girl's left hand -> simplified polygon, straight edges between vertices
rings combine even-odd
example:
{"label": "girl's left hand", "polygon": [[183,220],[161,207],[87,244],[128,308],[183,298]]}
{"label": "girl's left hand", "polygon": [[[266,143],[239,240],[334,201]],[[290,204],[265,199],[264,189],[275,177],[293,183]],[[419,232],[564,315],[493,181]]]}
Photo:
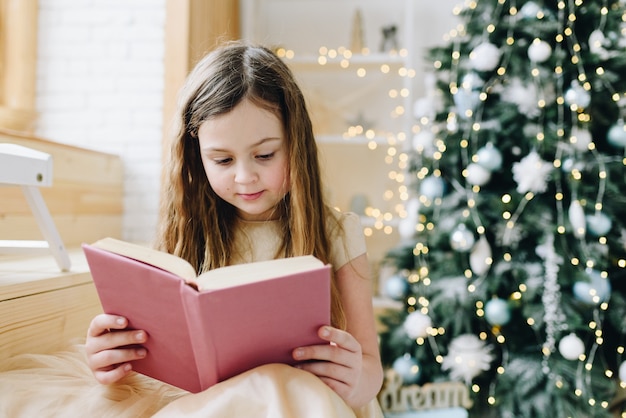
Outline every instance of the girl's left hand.
{"label": "girl's left hand", "polygon": [[297,367],[316,375],[342,398],[347,404],[351,404],[350,400],[356,391],[360,381],[363,368],[363,360],[361,344],[350,333],[328,326],[322,326],[318,331],[319,337],[331,344],[316,345],[296,348],[293,352],[294,359],[302,362]]}

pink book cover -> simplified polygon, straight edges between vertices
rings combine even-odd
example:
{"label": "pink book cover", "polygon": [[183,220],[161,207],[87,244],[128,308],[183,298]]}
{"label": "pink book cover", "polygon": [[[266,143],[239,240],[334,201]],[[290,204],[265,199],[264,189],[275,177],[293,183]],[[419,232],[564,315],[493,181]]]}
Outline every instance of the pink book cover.
{"label": "pink book cover", "polygon": [[129,329],[144,329],[150,335],[145,347],[149,353],[144,359],[133,362],[133,370],[194,393],[201,391],[220,381],[262,364],[275,363],[295,364],[290,351],[299,346],[325,343],[317,335],[317,329],[322,325],[330,323],[330,265],[295,276],[285,276],[255,283],[222,289],[199,292],[171,273],[136,260],[83,244],[83,248],[104,312],[125,316],[129,321]]}

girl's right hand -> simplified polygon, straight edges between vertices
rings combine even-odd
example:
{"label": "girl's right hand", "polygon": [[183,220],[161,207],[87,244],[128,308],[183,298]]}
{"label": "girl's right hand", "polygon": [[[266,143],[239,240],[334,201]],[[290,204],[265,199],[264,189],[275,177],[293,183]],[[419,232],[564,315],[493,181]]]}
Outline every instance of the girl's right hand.
{"label": "girl's right hand", "polygon": [[136,345],[145,343],[147,339],[146,331],[139,330],[126,330],[128,323],[126,318],[115,315],[99,314],[91,322],[87,334],[85,347],[87,358],[87,363],[97,381],[103,384],[110,384],[118,381],[128,375],[132,368],[130,361],[144,358],[147,353],[146,349]]}

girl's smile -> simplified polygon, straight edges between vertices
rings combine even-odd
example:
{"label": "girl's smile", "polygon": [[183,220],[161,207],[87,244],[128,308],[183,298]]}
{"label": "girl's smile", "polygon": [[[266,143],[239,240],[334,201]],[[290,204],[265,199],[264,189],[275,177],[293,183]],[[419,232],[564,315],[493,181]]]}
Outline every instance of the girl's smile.
{"label": "girl's smile", "polygon": [[263,192],[256,192],[258,193],[246,194],[240,194],[241,197],[245,200],[255,200],[261,196]]}

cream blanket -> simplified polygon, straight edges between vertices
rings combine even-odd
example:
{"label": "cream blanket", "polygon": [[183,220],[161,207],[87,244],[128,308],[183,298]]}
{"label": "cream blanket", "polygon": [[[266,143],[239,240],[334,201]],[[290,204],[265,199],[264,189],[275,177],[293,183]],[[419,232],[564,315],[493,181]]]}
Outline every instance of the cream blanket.
{"label": "cream blanket", "polygon": [[51,355],[20,355],[0,365],[0,416],[14,418],[29,417],[81,417],[86,416],[98,418],[177,417],[211,417],[342,418],[381,418],[382,414],[376,400],[362,410],[354,411],[320,380],[309,373],[284,365],[273,364],[256,368],[212,387],[198,394],[192,394],[138,374],[134,374],[114,385],[104,386],[96,382],[85,362],[84,347],[78,344],[73,350]]}

